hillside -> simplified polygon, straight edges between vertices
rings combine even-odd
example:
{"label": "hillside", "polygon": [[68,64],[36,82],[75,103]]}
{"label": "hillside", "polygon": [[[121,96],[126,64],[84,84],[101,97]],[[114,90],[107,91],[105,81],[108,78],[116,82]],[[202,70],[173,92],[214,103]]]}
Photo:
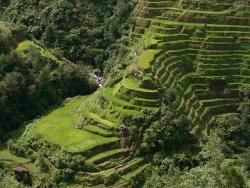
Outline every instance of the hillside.
{"label": "hillside", "polygon": [[50,51],[41,46],[38,42],[34,41],[32,37],[26,32],[26,28],[5,22],[0,22],[0,39],[1,43],[0,52],[0,118],[1,125],[0,130],[0,135],[7,131],[10,131],[21,126],[20,124],[46,112],[50,107],[61,102],[64,98],[74,96],[78,94],[88,94],[94,91],[97,87],[94,82],[92,84],[87,71],[88,70],[80,66],[74,65],[64,58],[57,57]]}
{"label": "hillside", "polygon": [[[63,1],[47,0],[36,1],[10,0],[4,12],[9,21],[27,26],[28,30],[36,39],[41,41],[48,48],[56,50],[65,57],[77,64],[87,64],[94,67],[100,71],[104,69],[105,63],[111,54],[111,50],[115,48],[114,43],[127,31],[129,20],[129,16],[134,4],[129,0],[122,0],[118,1],[114,0],[102,1],[92,0],[94,1],[64,0]],[[3,2],[3,6],[7,4]]]}
{"label": "hillside", "polygon": [[[54,110],[47,115],[27,125],[25,130],[19,138],[8,142],[8,148],[11,153],[28,160],[42,173],[42,179],[34,176],[33,180],[38,186],[63,187],[169,187],[178,188],[205,187],[209,188],[214,187],[246,188],[250,187],[250,163],[249,159],[250,147],[249,85],[250,35],[250,26],[249,3],[241,0],[209,1],[183,0],[179,1],[171,0],[139,0],[133,11],[136,21],[128,33],[128,47],[125,53],[122,48],[116,51],[117,55],[111,57],[107,66],[113,67],[109,72],[104,86],[90,95],[81,97],[76,97],[66,100],[62,106]],[[24,48],[25,43],[17,46],[17,51]],[[3,159],[3,166],[9,165]],[[5,147],[1,152],[8,152]],[[56,58],[51,53],[52,59]],[[14,167],[16,162],[12,160]]]}
{"label": "hillside", "polygon": [[[193,132],[209,127],[217,117],[236,112],[242,99],[240,97],[240,90],[248,87],[249,38],[249,16],[247,12],[248,8],[244,6],[241,1],[220,3],[217,1],[206,2],[189,5],[188,1],[177,4],[163,1],[161,2],[149,2],[146,10],[150,10],[146,18],[138,18],[139,25],[136,27],[134,35],[136,42],[145,36],[150,36],[148,39],[151,44],[145,44],[150,47],[145,49],[141,57],[143,60],[138,59],[138,68],[146,72],[150,72],[154,76],[153,80],[159,85],[164,88],[174,88],[176,95],[176,100],[174,105],[179,113],[185,112],[190,120],[192,120]],[[144,60],[145,56],[150,57],[146,63]],[[143,7],[141,11],[146,11]]]}

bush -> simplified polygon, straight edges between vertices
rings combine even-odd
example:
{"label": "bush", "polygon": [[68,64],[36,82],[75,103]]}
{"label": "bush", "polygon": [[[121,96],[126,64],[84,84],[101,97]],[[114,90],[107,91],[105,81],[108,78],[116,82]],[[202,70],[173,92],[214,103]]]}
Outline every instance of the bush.
{"label": "bush", "polygon": [[38,167],[41,172],[48,172],[49,168],[49,167],[48,163],[42,155],[38,155],[36,158],[36,160],[34,164]]}
{"label": "bush", "polygon": [[16,181],[14,177],[9,175],[8,173],[7,175],[6,175],[3,177],[1,177],[0,186],[0,187],[5,188],[9,187],[14,188],[24,188],[24,186],[18,182]]}
{"label": "bush", "polygon": [[108,178],[106,178],[105,177],[104,184],[107,186],[111,185],[115,182],[120,178],[119,173],[115,172],[116,173],[112,173]]}
{"label": "bush", "polygon": [[176,118],[174,114],[169,111],[165,111],[164,114],[162,114],[161,118],[151,124],[149,128],[145,130],[142,146],[144,150],[145,151],[149,152],[160,149],[167,148],[169,149],[174,147],[175,148],[179,146],[184,143],[185,140],[187,140],[187,136],[189,135],[190,123],[185,116],[181,116],[177,118]]}

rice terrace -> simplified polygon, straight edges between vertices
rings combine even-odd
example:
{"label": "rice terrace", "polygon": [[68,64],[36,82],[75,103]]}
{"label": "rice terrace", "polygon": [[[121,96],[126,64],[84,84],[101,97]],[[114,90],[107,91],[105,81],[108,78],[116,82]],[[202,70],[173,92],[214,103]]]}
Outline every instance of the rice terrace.
{"label": "rice terrace", "polygon": [[87,188],[91,187],[138,188],[250,188],[250,25],[250,2],[246,0],[97,0],[0,0],[0,188]]}

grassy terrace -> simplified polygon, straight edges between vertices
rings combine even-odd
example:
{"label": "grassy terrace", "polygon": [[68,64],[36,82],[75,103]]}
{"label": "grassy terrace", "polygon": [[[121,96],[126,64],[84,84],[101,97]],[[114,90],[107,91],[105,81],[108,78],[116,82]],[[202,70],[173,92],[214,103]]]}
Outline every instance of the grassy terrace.
{"label": "grassy terrace", "polygon": [[0,161],[6,161],[13,162],[21,164],[29,163],[28,159],[23,158],[15,156],[16,155],[11,154],[9,150],[8,151],[7,146],[3,145],[0,145]]}
{"label": "grassy terrace", "polygon": [[[118,141],[119,137],[113,136],[114,132],[103,128],[103,126],[110,127],[116,126],[116,124],[106,119],[102,118],[103,116],[98,113],[102,110],[97,110],[95,113],[89,110],[91,106],[96,99],[94,94],[93,96],[83,97],[78,97],[71,99],[61,107],[53,111],[44,117],[34,122],[30,125],[30,129],[26,132],[26,136],[33,135],[39,135],[46,140],[52,143],[60,145],[68,152],[80,152],[85,154],[88,163],[92,163],[100,168],[100,172],[88,173],[89,177],[93,178],[93,181],[98,181],[99,177],[101,176],[108,179],[117,172],[126,179],[125,184],[129,183],[132,178],[143,172],[143,171],[148,165],[144,164],[144,159],[140,158],[132,159],[128,160],[128,149],[119,147]],[[73,123],[74,113],[79,111],[84,112],[80,115],[89,118],[97,122],[93,124],[84,126],[83,129],[76,129]],[[80,172],[75,177],[76,182],[85,184],[85,177],[87,172]],[[10,154],[0,150],[0,158],[5,155],[9,157]],[[116,161],[114,164],[110,163],[110,159]],[[124,181],[120,177],[117,181]],[[119,165],[117,166],[117,160],[119,160]],[[134,110],[126,110],[131,112]],[[102,127],[98,125],[102,123]],[[111,97],[112,95],[112,89],[111,91]],[[136,170],[140,168],[140,171]]]}
{"label": "grassy terrace", "polygon": [[70,152],[81,152],[91,148],[100,144],[107,143],[118,140],[118,138],[114,137],[105,137],[90,133],[84,130],[80,130],[75,128],[73,124],[73,114],[76,109],[83,101],[86,97],[78,97],[71,100],[64,106],[52,112],[38,121],[35,121],[32,126],[35,128],[31,130],[39,134],[45,139],[52,143],[58,144],[62,146],[66,150]]}
{"label": "grassy terrace", "polygon": [[[211,99],[199,100],[199,106],[197,103],[197,107],[193,108],[196,109],[193,111],[200,112],[204,110],[204,108],[214,107],[224,105],[236,103],[239,103],[239,99],[235,98],[228,98],[230,99],[224,98],[226,99],[222,98],[215,98]],[[189,116],[192,112],[190,110]],[[196,113],[198,114],[200,113]]]}
{"label": "grassy terrace", "polygon": [[218,28],[229,29],[227,28],[236,29],[250,29],[250,26],[239,25],[235,25],[219,24],[215,24],[199,23],[194,23],[182,22],[166,20],[162,20],[147,18],[140,18],[148,21],[149,21],[153,23],[157,23],[167,25],[174,26],[178,26],[195,27],[200,27],[205,28],[203,27],[212,28]]}
{"label": "grassy terrace", "polygon": [[37,166],[36,166],[29,160],[25,158],[19,157],[16,156],[11,153],[10,152],[5,145],[0,145],[0,157],[1,165],[3,165],[5,166],[5,170],[10,171],[8,172],[13,172],[13,168],[17,167],[18,166],[22,166],[29,170],[30,173],[32,173],[32,177],[35,178],[37,178],[42,177],[40,176],[44,174],[39,170]]}
{"label": "grassy terrace", "polygon": [[119,149],[109,150],[105,152],[100,153],[88,159],[87,162],[92,163],[99,164],[107,159],[110,159],[118,155],[121,155],[126,153],[127,151],[127,149],[123,148],[117,148]]}
{"label": "grassy terrace", "polygon": [[224,35],[228,36],[232,36],[236,35],[241,36],[249,36],[250,34],[250,32],[248,31],[242,31],[232,30],[228,31],[226,30],[222,30],[220,31],[207,31],[207,33],[209,33],[212,37],[213,35],[220,36],[226,36]]}
{"label": "grassy terrace", "polygon": [[[237,16],[237,17],[224,14],[218,14],[208,15],[211,17],[205,18],[204,17],[205,14],[199,13],[192,13],[180,12],[168,11],[163,15],[155,17],[161,20],[169,20],[170,17],[175,17],[176,21],[177,20],[184,14],[189,15],[190,19],[187,20],[188,23],[199,23],[203,22],[213,24],[223,24],[225,20],[227,20],[231,21],[231,25],[243,25],[242,23],[246,22],[245,23],[250,21],[249,18],[241,17]],[[221,17],[224,16],[223,18]],[[222,19],[219,19],[220,18]]]}
{"label": "grassy terrace", "polygon": [[[94,181],[92,182],[99,182],[98,185],[93,187],[106,187],[108,186],[104,184],[103,178],[107,180],[113,176],[113,175],[118,174],[119,176],[120,177],[111,182],[108,187],[132,187],[127,185],[132,181],[132,179],[142,173],[149,165],[144,163],[144,159],[142,158],[135,158],[129,161],[105,170],[100,171],[100,172],[89,173],[86,175]],[[80,173],[75,177],[81,181],[81,176],[83,176],[84,175]],[[98,183],[94,183],[95,186]],[[83,178],[83,183],[85,182]]]}
{"label": "grassy terrace", "polygon": [[185,9],[181,9],[174,7],[168,7],[168,10],[172,10],[174,12],[188,13],[192,13],[207,14],[218,15],[227,14],[231,12],[231,11],[226,10],[220,11],[213,11],[199,10]]}
{"label": "grassy terrace", "polygon": [[94,173],[90,173],[90,175],[94,176],[99,175],[103,175],[108,177],[115,173],[115,172],[119,172],[121,175],[125,173],[126,171],[130,171],[134,170],[131,168],[135,168],[136,169],[138,165],[144,161],[144,159],[142,158],[136,158],[132,160],[127,163],[128,164],[122,165],[123,166],[116,168],[118,167],[111,168],[100,172]]}
{"label": "grassy terrace", "polygon": [[143,108],[154,109],[155,107],[140,105],[133,104],[124,100],[121,99],[113,95],[113,88],[105,88],[103,91],[103,96],[111,103],[113,107],[112,108],[119,112],[127,114],[134,114],[132,113],[138,114],[141,109]]}
{"label": "grassy terrace", "polygon": [[141,88],[139,85],[135,80],[131,79],[124,78],[123,81],[123,86],[124,86],[128,89],[139,91],[147,93],[158,93],[158,90],[154,90],[153,88],[153,90],[149,89]]}
{"label": "grassy terrace", "polygon": [[[237,56],[244,55],[248,53],[246,50],[210,50],[195,48],[188,47],[188,48],[170,50],[170,49],[165,52],[166,54],[170,56],[175,55],[183,55],[183,53],[186,53],[190,55],[193,54],[197,54],[205,56],[205,55],[209,57],[215,56],[219,57],[218,56]],[[233,55],[232,53],[233,51]]]}
{"label": "grassy terrace", "polygon": [[[249,51],[248,47],[250,32],[250,26],[241,22],[231,24],[233,13],[230,9],[225,8],[225,3],[218,3],[218,9],[212,10],[187,9],[182,11],[176,7],[176,3],[161,1],[150,1],[142,10],[148,10],[147,18],[138,18],[138,22],[142,22],[148,26],[142,27],[139,24],[135,30],[134,36],[138,42],[140,40],[154,41],[151,39],[157,39],[156,44],[146,46],[145,42],[143,47],[146,48],[137,61],[137,69],[151,71],[160,84],[168,88],[172,88],[176,89],[177,100],[175,104],[179,113],[186,113],[193,123],[194,130],[201,122],[201,129],[210,129],[205,126],[214,121],[216,117],[236,112],[240,102],[238,95],[240,86],[250,87],[248,83],[250,81],[248,61],[242,61],[248,57]],[[149,105],[154,105],[158,103],[158,99],[148,97],[148,93],[158,93],[158,89],[143,88],[135,78],[128,76],[113,88],[107,88],[103,89],[103,95],[107,100],[112,110],[122,113],[128,113],[132,114]],[[89,174],[93,177],[100,175],[108,177],[117,172],[121,175],[121,179],[115,184],[118,187],[129,187],[127,183],[149,164],[143,164],[143,159],[138,159],[132,160],[127,164],[106,169],[106,165],[110,162],[104,160],[124,150],[123,149],[113,149],[96,155],[89,159],[90,162],[99,161],[103,171]],[[196,23],[176,21],[178,17],[174,14],[185,15],[193,15]],[[214,81],[225,82],[224,91],[215,91],[217,86]],[[220,15],[226,15],[228,19],[225,23],[215,24]],[[205,23],[208,18],[196,19],[198,15],[214,17],[213,23]],[[241,21],[246,19],[240,17]],[[205,21],[202,23],[197,23],[200,21]]]}
{"label": "grassy terrace", "polygon": [[[163,34],[164,35],[169,34],[173,33],[172,34],[176,32],[177,31],[176,28],[170,27],[165,27],[157,25],[151,25],[152,28],[156,30],[156,34],[156,35],[159,34]],[[166,32],[164,33],[157,32],[157,29],[159,31],[160,30]]]}
{"label": "grassy terrace", "polygon": [[22,42],[18,44],[18,45],[16,49],[17,52],[24,52],[28,50],[30,48],[34,48],[39,50],[41,55],[42,56],[50,59],[59,64],[64,64],[65,62],[61,60],[60,60],[56,57],[50,52],[46,50],[45,50],[40,46],[32,41],[26,40]]}
{"label": "grassy terrace", "polygon": [[134,179],[135,181],[137,177],[141,175],[146,168],[150,166],[149,164],[143,164],[145,165],[141,166],[135,170],[126,174],[121,176],[121,180],[118,181],[114,186],[117,188],[121,188],[132,187],[130,183],[132,178],[132,182]]}
{"label": "grassy terrace", "polygon": [[176,61],[178,62],[170,63],[165,67],[164,68],[163,70],[165,71],[165,75],[164,73],[160,78],[160,80],[164,81],[165,79],[165,82],[169,82],[172,78],[173,80],[173,75],[175,75],[179,73],[181,73],[181,66],[182,66],[186,63],[182,61]]}
{"label": "grassy terrace", "polygon": [[[171,58],[165,59],[162,61],[158,63],[156,63],[158,64],[154,66],[156,74],[156,75],[160,76],[164,74],[165,73],[165,69],[169,64],[173,64],[177,63],[177,64],[181,62],[181,58],[180,60],[178,56],[172,56]],[[160,65],[160,66],[158,65],[159,63]]]}
{"label": "grassy terrace", "polygon": [[188,39],[188,35],[184,34],[167,34],[157,33],[155,36],[156,39],[161,40],[157,43],[161,43],[163,41],[169,41],[167,42],[176,41],[181,41],[186,40]]}
{"label": "grassy terrace", "polygon": [[139,114],[139,111],[133,110],[131,110],[125,109],[121,107],[113,105],[112,108],[114,110],[122,114],[128,114],[135,115]]}
{"label": "grassy terrace", "polygon": [[209,107],[206,107],[202,114],[197,114],[193,120],[194,123],[198,121],[197,120],[205,121],[207,123],[211,120],[213,116],[218,115],[229,113],[231,113],[236,112],[240,104],[238,103],[232,103],[230,104],[226,104]]}
{"label": "grassy terrace", "polygon": [[83,128],[83,130],[85,130],[91,133],[106,137],[113,137],[114,135],[115,134],[111,131],[105,129],[100,126],[94,125],[85,125]]}
{"label": "grassy terrace", "polygon": [[112,102],[121,106],[134,107],[140,108],[140,106],[137,106],[125,101],[118,98],[113,95],[113,88],[105,88],[103,91],[103,95],[108,101]]}
{"label": "grassy terrace", "polygon": [[111,128],[115,127],[116,125],[115,123],[110,121],[106,119],[101,118],[99,115],[90,111],[89,110],[86,106],[83,110],[83,115],[92,119],[97,122],[105,125]]}
{"label": "grassy terrace", "polygon": [[148,49],[150,50],[146,50],[139,58],[137,64],[138,68],[145,70],[146,69],[150,68],[150,63],[154,60],[155,54],[156,56],[159,52],[159,50],[154,50]]}

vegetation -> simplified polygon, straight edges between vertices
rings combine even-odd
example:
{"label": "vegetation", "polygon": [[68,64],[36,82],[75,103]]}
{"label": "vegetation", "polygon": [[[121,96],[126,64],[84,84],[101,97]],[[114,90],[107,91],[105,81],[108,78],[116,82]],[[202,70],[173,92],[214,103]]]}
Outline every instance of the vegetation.
{"label": "vegetation", "polygon": [[[65,150],[72,152],[80,152],[99,144],[108,142],[116,140],[113,138],[104,138],[94,134],[84,131],[77,130],[72,123],[72,118],[73,114],[76,109],[82,102],[82,97],[70,100],[66,105],[67,106],[57,109],[45,117],[40,119],[32,124],[27,126],[36,127],[36,128],[31,130],[36,132],[48,141],[52,143],[61,145]],[[31,135],[35,134],[33,131]]]}
{"label": "vegetation", "polygon": [[[135,2],[122,0],[97,2],[59,1],[43,1],[31,2],[13,0],[5,3],[5,14],[11,22],[18,24],[18,29],[5,22],[1,28],[3,48],[1,52],[3,59],[14,53],[13,59],[7,59],[2,67],[2,81],[5,85],[15,78],[11,86],[8,85],[6,95],[12,91],[13,101],[6,101],[15,105],[9,116],[23,121],[22,117],[15,113],[21,104],[28,104],[28,116],[36,110],[32,105],[41,105],[43,110],[69,96],[62,105],[40,118],[25,126],[21,135],[17,132],[3,135],[9,140],[0,151],[0,176],[3,180],[0,186],[65,187],[155,187],[213,188],[217,187],[250,188],[249,136],[250,112],[249,72],[250,28],[249,4],[245,2],[228,0],[194,1],[189,0],[175,1],[138,1],[135,8]],[[74,97],[79,94],[88,94],[96,89],[90,78],[102,79],[89,71],[84,64],[100,69],[106,78],[104,84],[95,92],[90,95]],[[18,165],[17,161],[32,174],[32,180],[30,184],[13,174],[13,166]],[[36,91],[36,95],[32,95],[34,101],[27,103],[25,97],[30,96],[28,91]],[[23,90],[18,90],[23,82],[25,86]],[[9,95],[2,100],[11,100]],[[23,107],[19,114],[26,112]],[[16,101],[16,92],[20,98]],[[29,10],[21,15],[24,10]],[[7,104],[3,109],[8,109]]]}
{"label": "vegetation", "polygon": [[23,122],[28,120],[47,111],[49,107],[60,103],[64,98],[74,96],[80,94],[88,94],[94,91],[97,87],[95,81],[90,79],[88,74],[89,70],[87,68],[80,65],[75,65],[63,59],[59,59],[51,53],[33,42],[26,40],[21,28],[15,28],[14,26],[1,22],[1,31],[0,40],[4,42],[0,52],[0,102],[0,122],[1,120],[0,134],[3,134],[3,131],[9,131],[19,127]]}
{"label": "vegetation", "polygon": [[146,69],[150,68],[150,63],[152,63],[152,61],[153,61],[156,54],[160,52],[156,50],[148,50],[144,52],[139,58],[138,63],[138,67],[142,69]]}
{"label": "vegetation", "polygon": [[37,2],[32,2],[19,0],[10,1],[9,5],[5,10],[5,14],[9,17],[12,22],[19,23],[26,25],[35,38],[42,41],[46,47],[57,50],[62,55],[69,59],[76,64],[87,64],[102,70],[104,63],[110,55],[110,50],[115,47],[112,45],[124,34],[132,21],[128,20],[134,4],[130,0],[92,1],[70,1],[66,0],[58,1],[51,1],[45,0]]}
{"label": "vegetation", "polygon": [[241,117],[230,116],[232,117],[221,119],[218,123],[218,128],[211,132],[207,138],[203,140],[203,144],[199,145],[199,150],[194,153],[187,153],[184,151],[175,152],[164,156],[164,153],[159,153],[154,156],[155,167],[151,176],[146,183],[146,187],[160,187],[168,185],[170,187],[202,187],[200,186],[209,187],[249,187],[249,173],[247,169],[249,168],[249,161],[247,156],[249,155],[249,142],[248,144],[243,141],[246,139],[239,139],[244,142],[239,144],[238,136],[243,134],[238,131],[244,131],[247,135],[249,131],[249,126],[244,126],[240,122],[242,121]]}

